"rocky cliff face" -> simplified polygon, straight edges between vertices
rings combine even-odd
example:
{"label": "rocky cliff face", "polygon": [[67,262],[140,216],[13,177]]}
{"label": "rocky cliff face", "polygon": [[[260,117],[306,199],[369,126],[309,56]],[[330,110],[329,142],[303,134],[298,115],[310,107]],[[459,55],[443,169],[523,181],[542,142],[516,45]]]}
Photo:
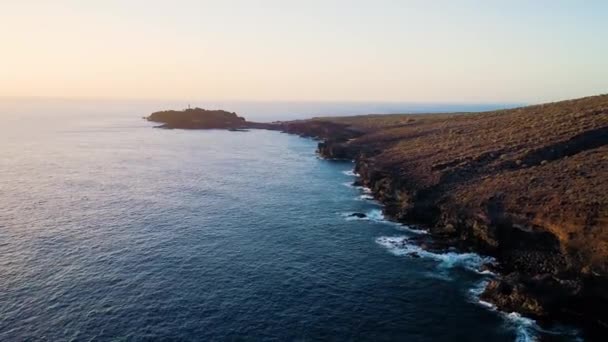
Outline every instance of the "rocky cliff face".
{"label": "rocky cliff face", "polygon": [[290,126],[286,131],[325,139],[318,146],[319,155],[332,159],[354,159],[363,184],[371,188],[375,196],[384,203],[386,213],[399,221],[426,225],[437,239],[460,248],[478,251],[498,258],[503,276],[491,282],[482,297],[507,311],[518,311],[541,320],[563,320],[580,324],[593,336],[605,333],[608,326],[608,312],[604,309],[608,303],[608,95],[587,98],[509,110],[475,114],[373,116],[317,119]]}

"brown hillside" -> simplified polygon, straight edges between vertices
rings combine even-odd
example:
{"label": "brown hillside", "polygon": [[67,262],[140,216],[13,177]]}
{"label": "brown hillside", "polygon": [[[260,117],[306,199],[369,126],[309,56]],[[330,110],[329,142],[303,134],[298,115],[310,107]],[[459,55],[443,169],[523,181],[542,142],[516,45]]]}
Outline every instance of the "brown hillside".
{"label": "brown hillside", "polygon": [[321,118],[285,124],[283,129],[289,132],[317,136],[326,140],[319,144],[319,153],[330,158],[355,159],[362,183],[370,187],[377,198],[384,203],[386,213],[403,222],[417,222],[427,225],[435,237],[466,249],[475,249],[495,256],[500,262],[504,277],[491,283],[483,297],[505,310],[515,310],[537,317],[558,317],[576,321],[602,334],[608,326],[608,315],[605,308],[608,303],[608,94],[579,99],[493,112],[414,115],[375,115],[333,118]]}

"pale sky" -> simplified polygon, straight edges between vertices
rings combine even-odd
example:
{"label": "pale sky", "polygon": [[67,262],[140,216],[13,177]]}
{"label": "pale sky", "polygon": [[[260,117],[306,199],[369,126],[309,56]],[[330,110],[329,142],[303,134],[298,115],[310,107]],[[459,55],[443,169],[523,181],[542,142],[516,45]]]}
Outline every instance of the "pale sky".
{"label": "pale sky", "polygon": [[390,1],[386,0],[364,1],[264,1],[56,0],[0,0],[0,96],[168,99],[338,101],[497,102],[539,102],[571,98],[608,92],[608,1],[563,1],[559,0],[519,1]]}

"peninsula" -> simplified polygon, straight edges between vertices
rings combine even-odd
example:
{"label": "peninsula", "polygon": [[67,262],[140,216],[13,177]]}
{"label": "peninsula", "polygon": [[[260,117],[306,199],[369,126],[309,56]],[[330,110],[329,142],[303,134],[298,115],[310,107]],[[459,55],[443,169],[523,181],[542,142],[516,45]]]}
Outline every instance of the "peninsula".
{"label": "peninsula", "polygon": [[242,130],[250,128],[269,128],[269,124],[250,122],[244,118],[239,116],[235,113],[222,110],[209,110],[198,108],[189,108],[181,111],[169,110],[155,112],[145,118],[149,121],[163,123],[158,128],[181,129],[219,129]]}

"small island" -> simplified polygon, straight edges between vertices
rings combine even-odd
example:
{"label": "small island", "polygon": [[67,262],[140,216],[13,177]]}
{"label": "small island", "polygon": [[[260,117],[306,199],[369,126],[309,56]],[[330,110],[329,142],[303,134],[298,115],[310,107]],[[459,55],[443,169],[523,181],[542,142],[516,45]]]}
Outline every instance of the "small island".
{"label": "small island", "polygon": [[155,112],[144,118],[149,121],[163,123],[158,128],[179,129],[225,129],[233,131],[244,131],[250,128],[268,128],[269,124],[252,122],[247,121],[244,117],[239,116],[234,112],[230,112],[223,110],[208,110],[196,107],[183,110],[168,110]]}

